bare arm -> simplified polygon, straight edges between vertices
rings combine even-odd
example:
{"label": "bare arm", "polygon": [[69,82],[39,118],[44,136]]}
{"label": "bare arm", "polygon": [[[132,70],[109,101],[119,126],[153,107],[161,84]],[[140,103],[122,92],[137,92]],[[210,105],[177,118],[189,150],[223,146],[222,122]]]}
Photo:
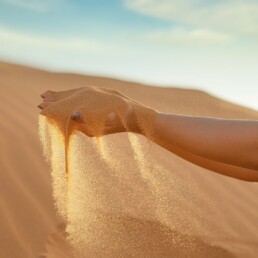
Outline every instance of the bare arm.
{"label": "bare arm", "polygon": [[176,115],[161,113],[157,113],[156,118],[153,123],[153,135],[147,137],[151,140],[170,151],[198,165],[222,174],[244,180],[249,181],[258,181],[258,121],[246,120],[233,120],[197,117]]}
{"label": "bare arm", "polygon": [[258,181],[258,121],[246,120],[233,120],[198,117],[159,113],[136,102],[131,100],[120,93],[113,90],[91,87],[86,87],[63,92],[56,92],[48,91],[41,95],[43,102],[38,107],[42,109],[41,114],[48,116],[59,121],[61,117],[64,121],[75,120],[71,122],[73,129],[82,131],[89,136],[96,136],[127,131],[142,134],[157,144],[183,158],[195,164],[224,175],[247,181]]}

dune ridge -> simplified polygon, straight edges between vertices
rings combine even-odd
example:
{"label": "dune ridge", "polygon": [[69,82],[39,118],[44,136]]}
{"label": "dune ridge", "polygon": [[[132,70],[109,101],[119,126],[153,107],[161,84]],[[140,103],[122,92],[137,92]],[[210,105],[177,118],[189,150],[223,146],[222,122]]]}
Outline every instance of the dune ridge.
{"label": "dune ridge", "polygon": [[[84,85],[92,85],[115,89],[144,104],[164,112],[171,112],[184,114],[231,118],[258,119],[258,112],[221,100],[201,91],[169,88],[148,87],[144,85],[101,77],[59,73],[53,73],[18,65],[0,62],[0,100],[2,118],[0,122],[1,132],[0,136],[1,144],[0,180],[1,184],[0,206],[1,212],[0,229],[2,233],[0,237],[0,257],[34,257],[38,254],[42,257],[60,257],[60,252],[68,256],[70,249],[60,229],[56,230],[58,223],[52,197],[50,170],[43,159],[38,138],[38,111],[36,107],[39,101],[39,94],[48,89],[60,91],[80,87]],[[258,221],[257,184],[244,182],[209,173],[205,170],[191,164],[159,148],[152,146],[158,154],[159,163],[166,167],[173,172],[173,177],[179,192],[172,191],[170,199],[177,204],[174,209],[170,208],[167,212],[171,217],[180,219],[179,227],[174,229],[173,234],[188,239],[191,243],[197,235],[199,245],[203,241],[208,254],[218,252],[218,257],[256,257],[258,237],[257,232]],[[135,225],[141,225],[142,218],[131,216],[128,221],[133,220]],[[195,236],[188,235],[181,229],[191,227]],[[161,172],[159,179],[163,181],[167,178]],[[112,214],[106,219],[112,222]],[[104,216],[101,224],[106,224]],[[108,142],[101,142],[104,147]],[[160,213],[165,217],[163,209]],[[216,250],[212,249],[213,244]]]}

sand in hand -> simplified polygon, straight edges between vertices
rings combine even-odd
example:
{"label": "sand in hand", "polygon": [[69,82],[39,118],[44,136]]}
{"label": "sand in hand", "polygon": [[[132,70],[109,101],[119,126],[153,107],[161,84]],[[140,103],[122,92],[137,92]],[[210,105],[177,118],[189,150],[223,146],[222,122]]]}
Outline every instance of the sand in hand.
{"label": "sand in hand", "polygon": [[[212,227],[210,219],[206,217],[212,212],[213,218],[218,225],[225,219],[208,200],[205,196],[198,200],[198,185],[192,180],[191,173],[188,168],[184,167],[185,173],[180,174],[175,171],[182,170],[183,164],[173,164],[174,156],[137,133],[126,132],[101,136],[105,119],[110,111],[104,94],[94,94],[86,88],[67,92],[55,93],[48,93],[51,103],[46,104],[39,121],[41,139],[44,149],[44,154],[51,165],[53,184],[53,193],[58,214],[65,225],[66,237],[69,244],[73,249],[75,257],[156,257],[190,257],[193,253],[198,257],[235,257],[221,242],[227,234],[234,235],[234,230],[221,227]],[[123,126],[127,127],[125,119],[128,110],[126,106],[114,97],[111,110],[115,110]],[[137,119],[141,128],[147,133],[151,133],[148,127],[153,115],[140,113]],[[141,120],[144,115],[148,116],[149,122]],[[197,219],[201,214],[205,217],[201,220]],[[76,113],[76,119],[71,118]],[[90,137],[97,134],[99,137]]]}

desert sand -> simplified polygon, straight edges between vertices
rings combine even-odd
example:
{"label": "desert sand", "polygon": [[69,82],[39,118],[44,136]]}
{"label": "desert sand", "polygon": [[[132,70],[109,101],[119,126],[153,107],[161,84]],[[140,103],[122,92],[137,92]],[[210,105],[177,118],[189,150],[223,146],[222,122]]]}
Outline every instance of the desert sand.
{"label": "desert sand", "polygon": [[[118,90],[133,99],[163,112],[226,118],[258,119],[258,112],[221,100],[201,91],[184,89],[155,87],[106,78],[59,73],[53,73],[27,67],[0,62],[1,135],[1,143],[1,181],[0,257],[6,258],[27,257],[71,257],[72,245],[82,257],[257,257],[258,249],[258,185],[222,176],[194,165],[149,142],[143,137],[124,133],[106,136],[97,141],[76,131],[72,137],[69,157],[71,165],[71,180],[69,190],[65,187],[66,180],[64,171],[63,144],[53,143],[61,135],[45,120],[40,124],[49,128],[45,132],[45,140],[53,138],[44,151],[49,154],[49,147],[56,146],[50,156],[52,160],[52,171],[43,158],[38,132],[38,111],[37,106],[40,101],[39,95],[48,89],[60,91],[92,85]],[[62,221],[69,221],[65,235]],[[68,235],[71,244],[64,238]]]}

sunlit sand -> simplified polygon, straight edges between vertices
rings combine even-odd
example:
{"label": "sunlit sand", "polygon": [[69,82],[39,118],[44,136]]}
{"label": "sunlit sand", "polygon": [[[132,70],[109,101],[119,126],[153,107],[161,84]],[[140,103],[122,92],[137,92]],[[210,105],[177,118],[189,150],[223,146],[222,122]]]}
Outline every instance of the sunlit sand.
{"label": "sunlit sand", "polygon": [[40,131],[47,163],[43,158],[38,135],[38,111],[36,107],[40,100],[39,95],[48,89],[62,91],[87,85],[94,85],[118,90],[131,98],[162,112],[227,118],[258,119],[258,112],[226,102],[200,91],[171,88],[151,87],[135,83],[97,77],[52,73],[21,66],[0,62],[1,85],[0,89],[1,129],[0,137],[1,143],[0,168],[1,173],[0,202],[1,215],[0,226],[0,257],[22,258],[26,257],[63,258],[71,258],[72,249],[80,253],[76,257],[194,257],[239,257],[256,258],[258,251],[258,204],[257,200],[258,190],[257,184],[245,182],[215,174],[192,164],[178,157],[147,140],[139,135],[123,133],[96,138],[91,138],[78,131],[66,135],[48,116],[40,116]]}
{"label": "sunlit sand", "polygon": [[[224,249],[217,247],[211,247],[201,239],[200,224],[191,222],[192,210],[183,210],[184,205],[191,207],[191,203],[194,202],[195,186],[190,177],[186,177],[184,183],[180,183],[173,171],[167,164],[168,160],[162,158],[159,148],[141,136],[131,133],[125,133],[94,138],[89,137],[78,131],[68,136],[68,143],[66,147],[66,136],[58,128],[52,120],[48,120],[45,116],[40,116],[39,124],[41,139],[45,155],[51,164],[53,184],[53,194],[57,209],[66,226],[67,239],[75,252],[74,256],[90,257],[170,257],[174,253],[183,257],[189,255],[193,252],[198,253],[199,257],[204,257],[210,250],[210,257],[215,257],[219,254],[223,254],[223,257],[232,257]],[[190,203],[185,204],[187,198]]]}

